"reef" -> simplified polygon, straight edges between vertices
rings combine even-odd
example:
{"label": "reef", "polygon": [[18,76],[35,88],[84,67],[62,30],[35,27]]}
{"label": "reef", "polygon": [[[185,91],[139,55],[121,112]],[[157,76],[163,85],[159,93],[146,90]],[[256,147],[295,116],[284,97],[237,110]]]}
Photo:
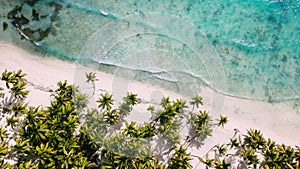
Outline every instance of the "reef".
{"label": "reef", "polygon": [[[7,13],[7,19],[9,19],[10,20],[12,25],[19,31],[21,40],[22,39],[26,39],[31,41],[35,44],[37,44],[49,35],[54,28],[53,29],[53,24],[58,18],[59,13],[63,6],[60,3],[56,2],[51,2],[43,4],[41,5],[47,5],[48,7],[53,9],[45,15],[40,16],[40,13],[45,13],[45,11],[41,11],[36,4],[40,2],[37,0],[27,0],[22,4],[15,6],[12,10]],[[26,10],[24,6],[30,7],[31,9],[31,15],[26,14]],[[8,24],[3,23],[3,30],[7,29]],[[51,20],[50,25],[48,21],[47,20]],[[44,23],[48,23],[49,24],[42,24]]]}

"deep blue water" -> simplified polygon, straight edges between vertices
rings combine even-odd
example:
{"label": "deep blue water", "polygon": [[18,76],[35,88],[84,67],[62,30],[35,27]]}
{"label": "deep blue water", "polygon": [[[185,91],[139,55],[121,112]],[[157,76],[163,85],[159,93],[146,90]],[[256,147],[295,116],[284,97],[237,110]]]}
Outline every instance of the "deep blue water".
{"label": "deep blue water", "polygon": [[[162,84],[167,81],[174,85],[176,90],[193,92],[200,84],[205,84],[222,93],[239,97],[268,100],[283,100],[299,98],[300,92],[300,0],[294,0],[195,0],[175,0],[171,1],[157,0],[128,0],[124,1],[114,0],[101,1],[97,0],[65,0],[57,1],[49,0],[39,1],[31,6],[24,1],[22,8],[17,15],[26,17],[31,21],[20,29],[45,30],[50,27],[48,36],[43,39],[20,40],[18,31],[7,17],[7,13],[13,9],[20,1],[1,1],[0,21],[9,23],[7,31],[1,31],[0,38],[29,48],[29,43],[41,50],[57,57],[69,59],[82,63],[92,62],[97,64],[117,66],[110,72],[132,79]],[[32,16],[32,8],[39,12],[39,20],[34,20]],[[115,71],[121,68],[131,70],[131,75],[124,75],[123,71]],[[48,5],[53,1],[61,7],[53,5]],[[40,36],[36,31],[32,36]],[[159,79],[154,82],[153,78]]]}

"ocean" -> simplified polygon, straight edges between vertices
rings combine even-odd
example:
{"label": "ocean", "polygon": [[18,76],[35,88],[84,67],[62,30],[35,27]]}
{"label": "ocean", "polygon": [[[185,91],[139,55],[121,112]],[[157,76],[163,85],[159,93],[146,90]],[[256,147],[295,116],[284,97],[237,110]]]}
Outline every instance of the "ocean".
{"label": "ocean", "polygon": [[1,28],[0,40],[10,42],[29,50],[40,51],[45,57],[55,57],[86,65],[95,67],[100,70],[132,80],[158,85],[185,95],[193,95],[201,90],[201,86],[205,85],[220,93],[237,97],[257,100],[282,101],[300,98],[300,0],[168,0],[107,0],[103,1],[95,0],[22,0],[14,0],[8,1],[0,0],[0,18]]}

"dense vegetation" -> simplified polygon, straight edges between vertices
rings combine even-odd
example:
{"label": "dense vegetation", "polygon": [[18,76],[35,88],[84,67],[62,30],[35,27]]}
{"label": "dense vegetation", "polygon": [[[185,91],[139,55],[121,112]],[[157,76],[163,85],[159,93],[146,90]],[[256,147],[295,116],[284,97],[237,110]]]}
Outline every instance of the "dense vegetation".
{"label": "dense vegetation", "polygon": [[[269,169],[285,168],[294,169],[299,168],[300,154],[300,147],[293,148],[285,145],[278,145],[270,139],[265,139],[260,131],[251,129],[244,135],[236,131],[228,144],[215,145],[207,154],[192,155],[188,153],[187,149],[194,146],[201,148],[206,138],[211,135],[214,127],[223,125],[227,122],[227,118],[222,116],[214,121],[207,111],[200,109],[204,102],[200,96],[192,98],[189,104],[180,99],[173,101],[168,98],[162,98],[160,105],[150,105],[147,110],[153,115],[149,121],[142,124],[125,119],[141,101],[136,94],[129,93],[124,97],[122,102],[116,105],[112,95],[108,93],[101,93],[97,101],[97,108],[88,108],[88,96],[79,92],[78,87],[70,85],[65,82],[59,82],[56,89],[52,94],[53,99],[49,107],[32,107],[25,101],[29,93],[26,88],[25,74],[20,71],[16,72],[4,71],[1,77],[2,82],[0,87],[0,113],[2,125],[0,129],[0,168],[106,168],[162,168],[177,169],[192,168],[190,162],[193,157],[198,159],[208,168],[224,169],[229,168],[264,168]],[[94,73],[86,73],[87,83],[93,83],[97,79]],[[183,126],[188,128],[188,135],[182,136],[180,132]]]}

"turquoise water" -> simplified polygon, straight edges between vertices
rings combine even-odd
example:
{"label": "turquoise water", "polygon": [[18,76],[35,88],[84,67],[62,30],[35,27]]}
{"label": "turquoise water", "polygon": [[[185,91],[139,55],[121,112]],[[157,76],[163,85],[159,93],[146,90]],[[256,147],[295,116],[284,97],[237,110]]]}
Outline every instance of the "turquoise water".
{"label": "turquoise water", "polygon": [[[122,76],[126,76],[126,71],[131,72],[128,78],[167,86],[183,93],[188,92],[192,93],[199,84],[209,86],[213,89],[222,93],[239,97],[264,100],[285,100],[299,98],[300,92],[300,0],[287,0],[283,1],[275,0],[175,0],[171,1],[155,0],[128,0],[124,1],[114,0],[101,1],[97,0],[62,0],[58,1],[44,0],[28,5],[28,1],[24,1],[22,9],[17,13],[18,17],[22,14],[30,20],[29,24],[24,24],[22,29],[27,28],[34,30],[50,30],[45,38],[39,39],[40,34],[36,32],[27,40],[21,40],[17,29],[11,24],[12,20],[7,18],[7,13],[13,9],[21,1],[1,1],[0,21],[9,23],[8,29],[0,34],[2,40],[11,41],[27,48],[34,48],[58,57],[84,63],[100,64],[100,70],[109,68],[111,73]],[[32,9],[36,10],[39,14],[39,21],[32,19]],[[60,8],[52,4],[51,2],[58,4]],[[115,66],[113,69],[107,65]],[[55,13],[56,8],[60,10]]]}

